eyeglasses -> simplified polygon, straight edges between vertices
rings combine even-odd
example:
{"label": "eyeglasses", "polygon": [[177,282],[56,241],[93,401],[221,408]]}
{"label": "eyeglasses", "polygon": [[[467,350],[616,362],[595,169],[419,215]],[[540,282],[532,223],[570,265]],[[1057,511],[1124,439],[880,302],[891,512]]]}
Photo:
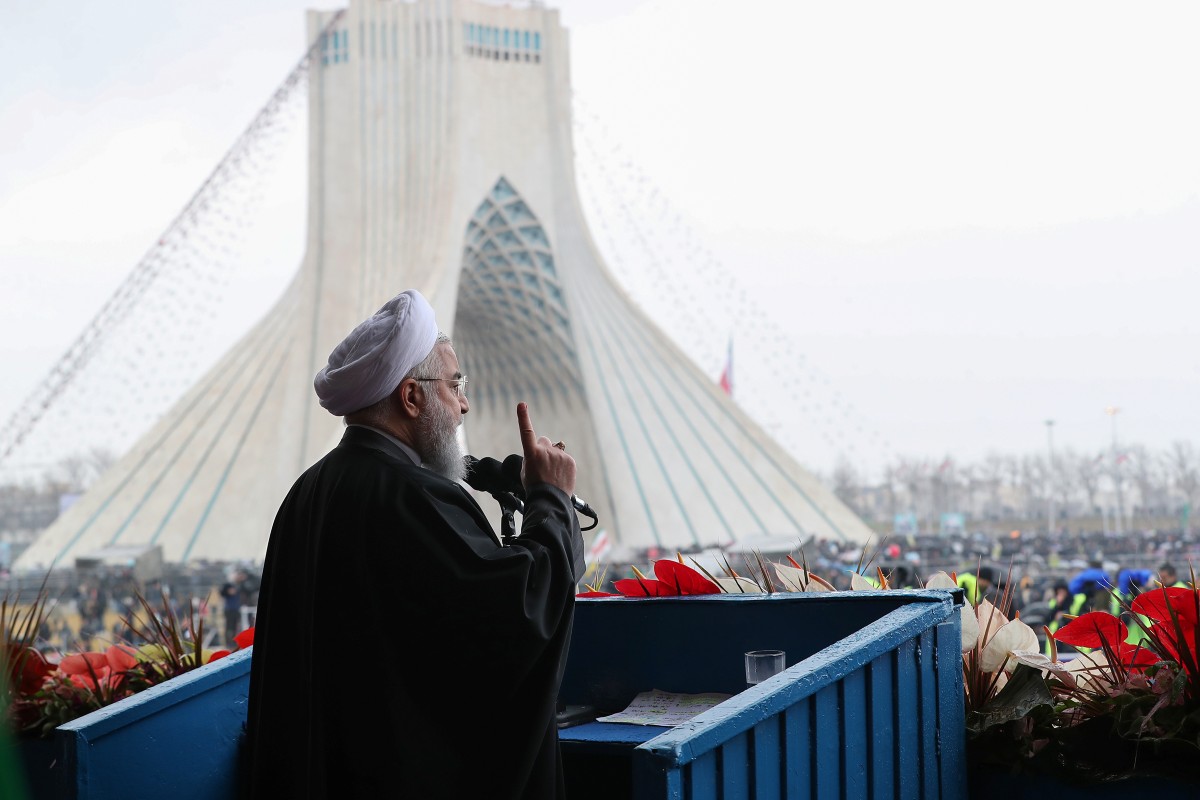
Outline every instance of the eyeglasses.
{"label": "eyeglasses", "polygon": [[446,382],[451,384],[457,396],[461,398],[466,396],[468,380],[466,376],[450,379],[438,378],[414,378],[412,380],[428,382]]}

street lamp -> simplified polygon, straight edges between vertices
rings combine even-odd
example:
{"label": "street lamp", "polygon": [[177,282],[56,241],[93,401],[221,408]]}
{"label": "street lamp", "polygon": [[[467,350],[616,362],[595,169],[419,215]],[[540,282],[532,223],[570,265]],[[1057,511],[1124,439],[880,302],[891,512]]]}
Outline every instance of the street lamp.
{"label": "street lamp", "polygon": [[1053,475],[1054,467],[1053,434],[1054,419],[1046,419],[1045,423],[1047,431],[1048,453],[1047,471],[1046,476],[1048,508],[1048,524],[1047,531],[1048,535],[1052,535],[1055,529],[1055,505]]}
{"label": "street lamp", "polygon": [[1120,465],[1117,441],[1117,414],[1122,410],[1118,407],[1110,406],[1105,409],[1105,413],[1110,416],[1111,424],[1111,442],[1113,465],[1113,477],[1115,485],[1117,504],[1115,526],[1115,532],[1118,536],[1123,534],[1123,519],[1124,511],[1123,506],[1122,483],[1120,472]]}

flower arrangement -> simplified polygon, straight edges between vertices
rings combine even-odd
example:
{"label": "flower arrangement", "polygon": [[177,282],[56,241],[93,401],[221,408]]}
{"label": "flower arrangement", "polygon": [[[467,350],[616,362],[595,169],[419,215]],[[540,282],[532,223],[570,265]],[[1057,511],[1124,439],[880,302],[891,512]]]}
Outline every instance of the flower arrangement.
{"label": "flower arrangement", "polygon": [[[696,569],[686,566],[682,554],[677,554],[675,560],[663,559],[654,563],[652,568],[655,578],[649,578],[636,567],[632,567],[635,577],[613,581],[616,593],[601,591],[606,578],[602,573],[595,582],[585,586],[586,591],[579,593],[578,597],[610,597],[617,596],[640,597],[679,596],[723,593],[804,592],[834,591],[833,586],[809,571],[805,563],[798,562],[789,555],[787,565],[767,561],[757,555],[752,577],[742,576],[726,561],[723,567],[724,575],[716,578],[693,559]],[[771,576],[773,567],[775,578]]]}
{"label": "flower arrangement", "polygon": [[[1189,781],[1200,780],[1195,758],[1200,754],[1200,678],[1195,637],[1200,625],[1200,589],[1164,586],[1141,594],[1119,606],[1132,622],[1132,629],[1121,618],[1103,610],[1077,616],[1049,637],[1051,656],[1025,656],[1005,687],[986,703],[980,714],[968,720],[975,759],[1017,771],[1054,773],[1087,782],[1111,780],[1134,775],[1156,775]],[[1056,657],[1059,643],[1079,648],[1075,658],[1063,665]]]}
{"label": "flower arrangement", "polygon": [[[81,652],[46,656],[36,646],[37,634],[49,610],[44,590],[33,604],[23,609],[6,599],[0,603],[0,674],[4,680],[0,704],[10,728],[23,736],[48,737],[55,727],[222,657],[232,651],[203,649],[203,611],[195,610],[180,620],[164,595],[159,609],[137,593],[137,609],[125,618],[128,641],[114,643],[102,652]],[[244,649],[253,643],[252,627],[234,637],[237,648]]]}

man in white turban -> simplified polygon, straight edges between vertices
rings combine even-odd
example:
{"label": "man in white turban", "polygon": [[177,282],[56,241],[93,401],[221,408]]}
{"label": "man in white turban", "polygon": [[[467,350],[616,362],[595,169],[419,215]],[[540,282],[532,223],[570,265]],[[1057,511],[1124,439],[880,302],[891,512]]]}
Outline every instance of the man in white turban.
{"label": "man in white turban", "polygon": [[454,433],[469,409],[466,381],[448,337],[439,334],[433,310],[417,291],[405,291],[338,343],[313,383],[322,407],[346,419],[347,428],[340,444],[299,478],[278,512],[268,548],[258,608],[249,702],[247,783],[251,797],[561,798],[564,793],[554,713],[571,631],[575,585],[582,572],[582,540],[571,502],[576,468],[570,454],[535,434],[526,404],[516,406],[526,498],[521,535],[501,545],[484,513],[460,484],[464,461]]}

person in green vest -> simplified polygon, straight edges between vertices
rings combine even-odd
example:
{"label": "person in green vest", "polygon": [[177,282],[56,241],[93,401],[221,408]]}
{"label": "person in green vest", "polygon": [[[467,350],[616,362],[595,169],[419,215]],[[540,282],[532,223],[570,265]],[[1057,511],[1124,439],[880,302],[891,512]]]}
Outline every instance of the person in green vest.
{"label": "person in green vest", "polygon": [[[1111,597],[1109,589],[1111,583],[1106,579],[1086,578],[1082,580],[1078,577],[1072,582],[1076,583],[1076,592],[1071,596],[1069,607],[1066,614],[1070,619],[1094,611],[1107,611]],[[1093,648],[1075,647],[1074,649],[1081,653],[1089,653]]]}
{"label": "person in green vest", "polygon": [[1159,568],[1159,582],[1163,587],[1172,588],[1176,587],[1181,588],[1187,588],[1188,584],[1180,580],[1175,567],[1169,563],[1164,563]]}
{"label": "person in green vest", "polygon": [[[1072,599],[1067,583],[1060,579],[1053,586],[1053,596],[1047,601],[1050,617],[1046,627],[1051,635],[1065,624],[1068,611],[1071,605]],[[1045,653],[1048,657],[1052,656],[1049,638],[1046,640]],[[1067,645],[1059,644],[1058,650],[1063,651],[1072,649]]]}
{"label": "person in green vest", "polygon": [[980,567],[977,574],[969,572],[961,573],[957,576],[958,586],[963,589],[968,600],[973,605],[978,605],[980,599],[986,598],[995,583],[996,577],[995,570],[989,567]]}
{"label": "person in green vest", "polygon": [[890,572],[885,569],[885,573],[888,573],[888,581],[891,588],[896,589],[911,589],[916,588],[912,572],[906,565],[900,564],[891,568]]}
{"label": "person in green vest", "polygon": [[1124,609],[1130,606],[1135,598],[1143,591],[1151,585],[1151,571],[1146,569],[1123,569],[1118,573],[1117,588],[1112,595],[1109,609],[1114,616],[1120,616]]}
{"label": "person in green vest", "polygon": [[1073,617],[1078,616],[1094,611],[1103,611],[1108,610],[1108,603],[1111,596],[1107,586],[1097,582],[1088,582],[1081,591],[1076,592],[1072,597],[1068,614]]}
{"label": "person in green vest", "polygon": [[1151,622],[1145,615],[1135,615],[1129,610],[1137,596],[1151,586],[1151,571],[1147,569],[1124,569],[1118,575],[1117,589],[1112,595],[1110,612],[1126,624],[1128,632],[1125,642],[1136,645],[1145,641],[1145,631]]}

